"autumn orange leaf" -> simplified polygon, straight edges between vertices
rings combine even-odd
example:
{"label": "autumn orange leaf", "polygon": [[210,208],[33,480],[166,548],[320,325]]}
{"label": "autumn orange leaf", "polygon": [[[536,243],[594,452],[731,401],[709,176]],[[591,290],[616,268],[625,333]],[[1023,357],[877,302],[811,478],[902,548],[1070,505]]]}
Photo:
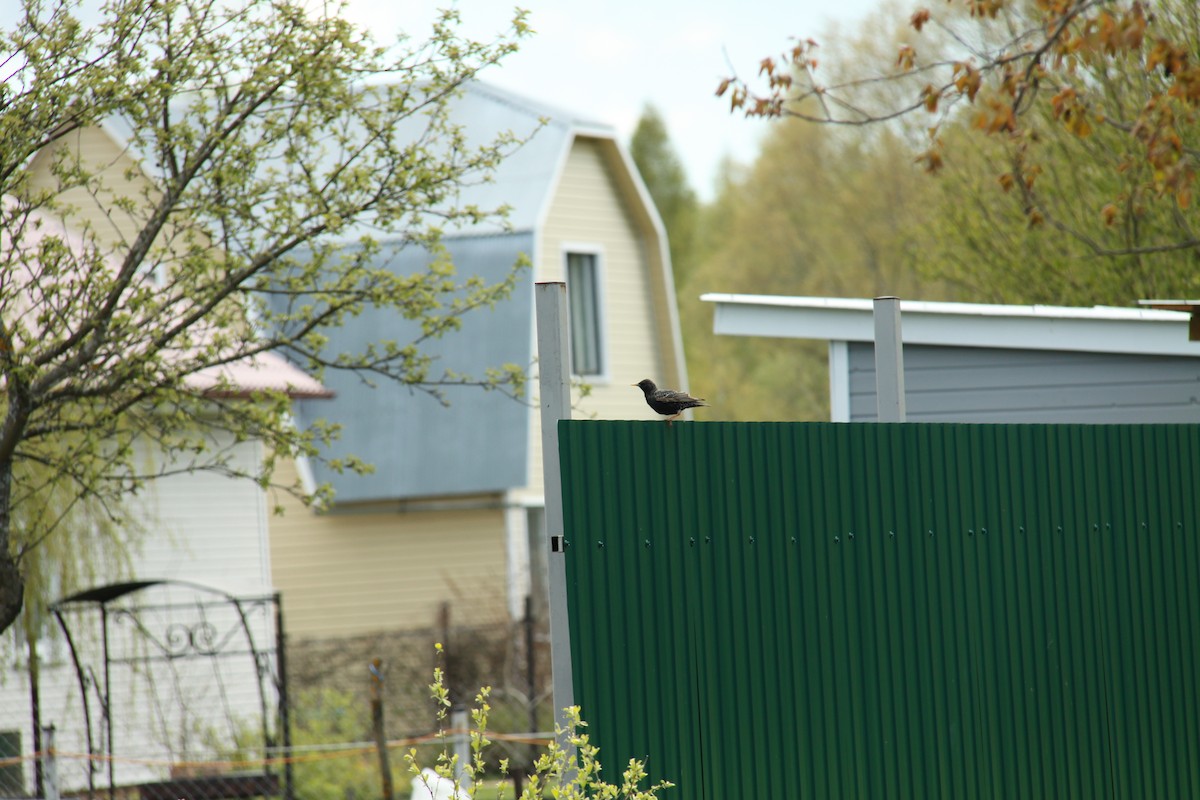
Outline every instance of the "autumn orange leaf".
{"label": "autumn orange leaf", "polygon": [[1023,175],[1023,179],[1026,189],[1032,189],[1038,177],[1042,174],[1043,170],[1041,166],[1035,164],[1027,168]]}
{"label": "autumn orange leaf", "polygon": [[[893,64],[875,62],[868,80],[834,81],[824,87],[797,74],[813,60],[812,44],[793,39],[795,59],[764,63],[767,106],[747,97],[746,106],[764,114],[790,114],[828,124],[859,123],[840,111],[875,107],[855,95],[879,80],[901,89],[880,104],[882,111],[858,111],[866,123],[880,123],[911,111],[930,114],[925,124],[965,123],[976,129],[970,135],[995,137],[994,147],[1007,149],[1014,162],[988,171],[1002,191],[1021,195],[1030,227],[1103,229],[1140,216],[1135,200],[1142,197],[1182,219],[1200,179],[1193,142],[1200,119],[1200,50],[1196,48],[1198,0],[941,0],[970,14],[934,17],[932,0],[915,0],[906,13],[893,20],[921,35],[929,25],[962,43],[972,43],[973,28],[988,28],[996,47],[944,47],[945,41],[921,39],[920,58],[911,33],[892,44]],[[1087,218],[1060,213],[1060,207],[1074,201],[1062,176],[1071,173],[1088,192],[1104,170],[1130,189],[1124,200],[1106,193],[1086,197]],[[925,153],[919,148],[910,156],[928,172],[938,172],[946,164],[964,163],[957,138],[943,148],[931,134]],[[816,111],[801,101],[805,98],[832,98]],[[796,88],[773,78],[785,74],[796,79]],[[952,106],[964,99],[973,106],[964,112]],[[1133,237],[1160,235],[1148,226]],[[1074,140],[1097,139],[1103,131],[1104,144]],[[786,93],[788,108],[779,106]]]}
{"label": "autumn orange leaf", "polygon": [[926,110],[931,113],[936,112],[938,107],[940,92],[931,85],[926,85],[922,92],[924,105]]}
{"label": "autumn orange leaf", "polygon": [[1063,89],[1051,98],[1051,103],[1055,117],[1061,117],[1065,109],[1074,103],[1076,96],[1075,89],[1068,87]]}
{"label": "autumn orange leaf", "polygon": [[954,65],[953,78],[955,87],[960,93],[965,94],[970,102],[974,102],[976,96],[982,85],[982,76],[974,66],[965,62],[959,62]]}
{"label": "autumn orange leaf", "polygon": [[745,89],[737,86],[731,94],[730,99],[730,106],[732,111],[743,107],[747,97],[747,93]]}

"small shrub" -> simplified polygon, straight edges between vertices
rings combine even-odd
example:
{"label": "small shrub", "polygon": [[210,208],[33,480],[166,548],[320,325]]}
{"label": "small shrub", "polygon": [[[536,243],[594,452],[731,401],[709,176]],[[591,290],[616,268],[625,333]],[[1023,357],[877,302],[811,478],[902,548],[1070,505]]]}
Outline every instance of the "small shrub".
{"label": "small shrub", "polygon": [[[644,762],[631,758],[619,785],[606,783],[602,778],[598,747],[592,744],[584,730],[588,724],[581,719],[579,706],[566,708],[566,728],[556,726],[556,737],[536,762],[525,788],[517,800],[538,800],[549,797],[559,800],[582,800],[596,798],[603,800],[657,800],[660,791],[673,787],[672,783],[665,781],[642,787],[647,777]],[[487,767],[486,753],[491,741],[486,737],[491,709],[489,702],[490,687],[482,687],[475,697],[475,706],[471,710],[470,763],[459,765],[457,755],[451,753],[448,738],[444,733],[451,703],[444,672],[440,666],[434,669],[434,679],[429,688],[436,707],[442,745],[433,768],[438,776],[454,783],[454,796],[482,800],[479,792]],[[423,779],[417,748],[412,748],[404,755],[409,771],[414,778]],[[508,765],[506,758],[500,762],[501,773],[507,773]],[[467,781],[456,778],[460,768]],[[437,652],[442,654],[442,644],[435,644]],[[497,797],[503,800],[504,791],[502,786]]]}

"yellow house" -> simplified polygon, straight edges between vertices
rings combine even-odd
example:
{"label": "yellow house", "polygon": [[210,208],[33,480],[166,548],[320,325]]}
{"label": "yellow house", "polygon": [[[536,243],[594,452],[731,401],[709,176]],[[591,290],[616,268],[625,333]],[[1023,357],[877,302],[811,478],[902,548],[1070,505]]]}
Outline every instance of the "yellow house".
{"label": "yellow house", "polygon": [[[343,636],[430,626],[444,603],[450,603],[455,624],[493,625],[516,617],[541,572],[543,499],[537,398],[516,399],[475,388],[446,388],[447,405],[423,392],[330,370],[324,379],[336,399],[297,404],[302,424],[321,418],[343,425],[343,437],[327,455],[334,458],[352,454],[375,465],[372,475],[340,474],[317,461],[295,465],[303,476],[332,484],[337,493],[333,507],[318,514],[287,498],[279,498],[286,512],[271,521],[272,579],[281,593],[292,638]],[[446,242],[459,274],[498,280],[523,253],[531,260],[510,300],[466,315],[462,330],[422,346],[436,355],[435,374],[445,368],[476,376],[505,362],[536,369],[533,282],[566,280],[569,295],[573,371],[591,390],[577,401],[573,416],[606,419],[656,419],[633,384],[646,377],[671,388],[688,388],[664,227],[629,156],[612,128],[476,82],[455,105],[455,120],[482,141],[506,130],[531,140],[501,163],[494,182],[466,189],[459,202],[511,208],[507,226],[481,225],[450,235]],[[343,349],[381,339],[409,342],[413,331],[393,312],[368,312],[329,332],[332,348]],[[422,269],[430,257],[420,248],[384,248],[380,257],[401,274]]]}

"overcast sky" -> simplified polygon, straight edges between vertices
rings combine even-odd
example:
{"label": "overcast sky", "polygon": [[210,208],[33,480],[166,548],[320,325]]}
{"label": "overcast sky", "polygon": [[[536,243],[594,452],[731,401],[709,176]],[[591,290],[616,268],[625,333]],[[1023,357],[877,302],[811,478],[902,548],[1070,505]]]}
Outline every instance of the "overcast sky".
{"label": "overcast sky", "polygon": [[[515,4],[530,11],[529,21],[536,32],[509,61],[485,73],[484,79],[551,104],[571,109],[616,126],[626,143],[646,102],[652,102],[665,117],[673,141],[684,160],[693,186],[704,198],[710,197],[717,164],[725,153],[747,162],[756,152],[755,142],[765,124],[730,115],[727,104],[713,96],[718,83],[734,66],[740,74],[753,75],[761,58],[782,52],[792,36],[822,40],[829,24],[852,26],[878,4],[879,0],[529,0],[513,3],[502,0],[457,0],[466,31],[479,37],[504,28]],[[351,15],[380,35],[405,27],[415,36],[428,29],[433,9],[448,2],[351,0]]]}
{"label": "overcast sky", "polygon": [[[705,198],[711,196],[716,166],[726,153],[741,161],[751,161],[764,124],[729,114],[727,103],[714,97],[716,85],[733,69],[750,78],[761,58],[782,52],[792,36],[825,40],[830,24],[851,28],[881,2],[872,0],[523,0],[349,0],[352,20],[371,29],[381,42],[391,41],[402,29],[415,38],[426,36],[437,8],[453,4],[459,8],[467,35],[488,39],[508,26],[515,4],[530,11],[529,21],[536,33],[506,63],[483,74],[486,81],[614,125],[626,143],[646,102],[654,103],[663,115],[695,189]],[[20,7],[20,0],[0,0],[0,24],[11,25]],[[102,0],[83,0],[88,7]]]}

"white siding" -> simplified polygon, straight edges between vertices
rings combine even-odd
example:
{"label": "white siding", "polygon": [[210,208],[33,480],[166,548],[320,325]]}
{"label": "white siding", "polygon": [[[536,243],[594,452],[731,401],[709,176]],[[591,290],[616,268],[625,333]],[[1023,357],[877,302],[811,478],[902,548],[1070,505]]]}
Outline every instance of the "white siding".
{"label": "white siding", "polygon": [[[94,581],[97,586],[124,580],[181,579],[250,597],[271,594],[264,493],[254,482],[195,472],[159,479],[125,502],[144,527],[125,569],[114,568]],[[116,754],[126,759],[146,758],[158,764],[139,764],[125,759],[117,764],[117,782],[130,783],[166,778],[166,762],[215,754],[204,750],[202,734],[228,735],[227,722],[260,707],[254,665],[249,656],[236,656],[221,667],[221,685],[214,685],[211,661],[155,661],[139,678],[119,664],[112,669]],[[56,725],[59,749],[69,752],[87,752],[77,678],[55,626],[42,649],[41,699],[43,724]],[[21,728],[26,753],[32,748],[25,654],[9,631],[0,640],[0,665],[13,666],[0,679],[0,729]],[[101,675],[97,633],[98,614],[93,613],[88,621],[69,614],[73,633],[89,664]],[[175,588],[133,595],[138,605],[214,599],[210,594]],[[274,618],[261,607],[248,614],[258,647],[273,647]],[[225,436],[217,444],[248,469],[262,456],[257,443],[235,444]],[[65,789],[86,787],[84,761],[64,759],[59,768]],[[114,655],[130,642],[130,625],[113,617],[111,641]],[[204,617],[224,631],[237,620],[230,609],[206,609]],[[193,611],[173,613],[177,633],[198,621]],[[154,685],[171,697],[152,697],[148,687]],[[93,732],[99,731],[97,706],[93,706]],[[25,788],[33,789],[31,772]],[[97,777],[106,786],[107,774]]]}
{"label": "white siding", "polygon": [[[133,574],[140,578],[161,578],[184,579],[216,587],[234,593],[260,594],[271,590],[266,518],[266,495],[253,481],[233,479],[212,473],[199,472],[171,476],[154,481],[139,500],[149,533],[133,559]],[[262,446],[254,441],[236,444],[226,441],[217,445],[229,448],[236,462],[249,470],[261,460]]]}

